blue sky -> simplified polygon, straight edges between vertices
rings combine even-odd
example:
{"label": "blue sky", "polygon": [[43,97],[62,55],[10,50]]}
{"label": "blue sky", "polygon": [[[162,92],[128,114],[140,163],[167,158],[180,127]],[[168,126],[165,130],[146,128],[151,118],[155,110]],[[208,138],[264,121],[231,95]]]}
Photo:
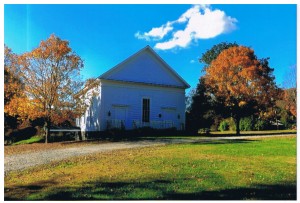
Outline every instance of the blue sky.
{"label": "blue sky", "polygon": [[147,45],[149,45],[176,71],[194,88],[203,72],[201,72],[203,65],[198,62],[198,58],[215,44],[222,42],[236,42],[241,45],[249,46],[254,49],[256,55],[260,58],[270,57],[270,66],[274,68],[274,74],[276,78],[276,83],[281,86],[287,73],[296,63],[296,18],[296,5],[281,4],[277,5],[254,5],[236,5],[232,4],[220,5],[216,4],[210,5],[189,5],[185,4],[177,5],[42,5],[6,5],[4,7],[4,43],[16,53],[20,54],[29,51],[38,46],[41,40],[45,40],[53,33],[62,39],[69,41],[71,47],[84,61],[85,66],[82,72],[84,79],[91,77],[97,77]]}

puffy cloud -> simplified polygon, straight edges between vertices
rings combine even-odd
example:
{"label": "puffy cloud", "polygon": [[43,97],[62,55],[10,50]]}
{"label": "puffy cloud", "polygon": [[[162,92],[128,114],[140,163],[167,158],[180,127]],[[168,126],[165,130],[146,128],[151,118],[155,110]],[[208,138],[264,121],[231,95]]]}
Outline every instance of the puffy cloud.
{"label": "puffy cloud", "polygon": [[[207,5],[195,5],[180,16],[177,20],[168,22],[160,27],[158,28],[152,28],[150,31],[143,34],[137,33],[135,35],[138,39],[155,40],[161,40],[171,31],[173,31],[171,38],[158,42],[155,46],[156,49],[166,50],[171,49],[178,47],[185,48],[189,46],[193,41],[197,41],[199,39],[206,39],[213,38],[221,34],[230,32],[236,29],[237,19],[231,17],[226,15],[225,12],[218,9],[213,10]],[[178,30],[174,29],[174,24],[185,24],[184,29]]]}
{"label": "puffy cloud", "polygon": [[135,37],[137,37],[139,39],[144,39],[148,41],[152,40],[151,39],[155,40],[159,40],[161,39],[170,32],[174,28],[170,25],[173,23],[168,22],[167,23],[161,26],[162,27],[152,28],[149,32],[145,32],[142,34],[138,31],[139,32],[135,33]]}
{"label": "puffy cloud", "polygon": [[185,13],[181,15],[181,17],[175,22],[185,22],[193,16],[198,13],[199,13],[200,9],[205,10],[203,9],[209,8],[209,5],[196,5],[186,11]]}
{"label": "puffy cloud", "polygon": [[180,30],[176,32],[173,35],[172,39],[169,40],[169,41],[158,43],[155,46],[156,49],[166,50],[171,49],[177,46],[182,47],[187,47],[190,43],[192,39],[192,33],[191,33],[184,31]]}

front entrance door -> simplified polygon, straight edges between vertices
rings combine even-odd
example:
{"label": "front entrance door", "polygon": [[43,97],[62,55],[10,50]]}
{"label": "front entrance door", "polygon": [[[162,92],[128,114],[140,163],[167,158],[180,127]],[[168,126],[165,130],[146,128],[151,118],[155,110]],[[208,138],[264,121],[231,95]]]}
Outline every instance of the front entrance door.
{"label": "front entrance door", "polygon": [[171,109],[163,109],[163,115],[162,115],[164,122],[164,126],[165,128],[169,128],[176,127],[176,111],[177,110],[173,109],[169,108]]}

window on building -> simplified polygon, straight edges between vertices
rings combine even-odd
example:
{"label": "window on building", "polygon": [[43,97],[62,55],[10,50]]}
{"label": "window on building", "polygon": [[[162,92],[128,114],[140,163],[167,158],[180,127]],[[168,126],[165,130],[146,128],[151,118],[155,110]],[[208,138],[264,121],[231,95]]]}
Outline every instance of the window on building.
{"label": "window on building", "polygon": [[150,99],[145,99],[144,97],[143,101],[142,112],[142,122],[149,122],[150,120]]}

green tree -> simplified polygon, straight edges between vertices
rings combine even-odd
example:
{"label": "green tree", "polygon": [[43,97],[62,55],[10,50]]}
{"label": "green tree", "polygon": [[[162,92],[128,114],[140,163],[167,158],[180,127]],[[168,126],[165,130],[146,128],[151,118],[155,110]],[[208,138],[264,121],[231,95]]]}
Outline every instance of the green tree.
{"label": "green tree", "polygon": [[213,102],[211,97],[207,93],[207,92],[203,77],[201,77],[197,86],[190,96],[190,104],[187,109],[187,128],[189,131],[196,132],[201,128],[209,128],[213,121],[213,116],[214,112],[212,106],[213,108]]}
{"label": "green tree", "polygon": [[201,58],[199,60],[200,63],[204,63],[206,67],[210,65],[213,60],[215,60],[222,51],[231,47],[238,46],[238,44],[236,42],[232,43],[222,42],[218,44],[213,46],[212,48],[208,50],[204,53],[203,53]]}

